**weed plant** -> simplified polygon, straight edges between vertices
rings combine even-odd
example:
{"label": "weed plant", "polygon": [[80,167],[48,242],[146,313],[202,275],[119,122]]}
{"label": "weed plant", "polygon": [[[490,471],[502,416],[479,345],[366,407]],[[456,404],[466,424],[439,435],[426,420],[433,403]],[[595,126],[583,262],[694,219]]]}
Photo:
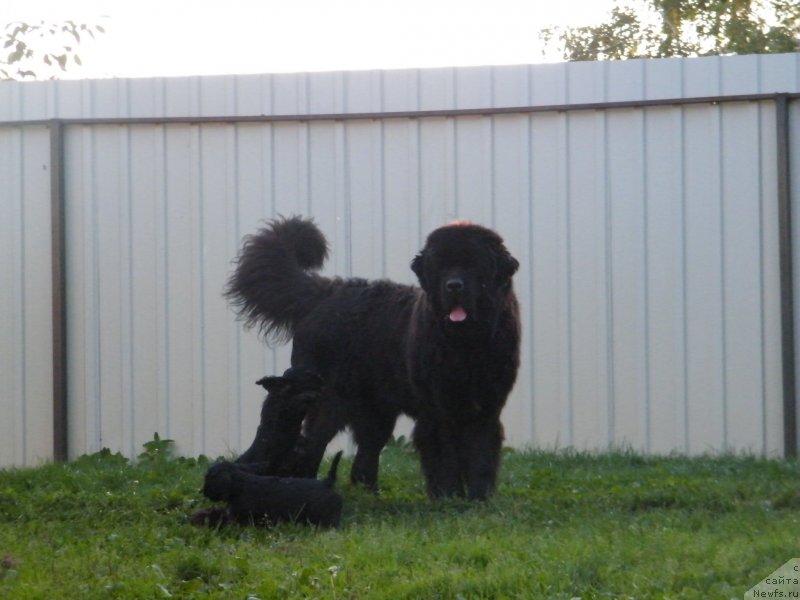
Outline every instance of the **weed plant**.
{"label": "weed plant", "polygon": [[[380,496],[342,482],[345,510],[342,529],[325,531],[287,523],[272,529],[232,526],[218,530],[191,526],[186,517],[209,504],[198,493],[209,459],[172,457],[170,441],[154,438],[135,462],[106,450],[68,463],[0,471],[0,599],[74,598],[230,598],[234,599],[311,598],[341,599],[592,598],[678,599],[741,598],[746,590],[800,552],[800,470],[796,461],[727,456],[698,458],[646,457],[628,451],[600,455],[572,452],[506,452],[498,492],[487,503],[426,499],[416,458],[403,439],[392,444],[382,455]],[[340,479],[346,482],[349,465],[343,460]]]}

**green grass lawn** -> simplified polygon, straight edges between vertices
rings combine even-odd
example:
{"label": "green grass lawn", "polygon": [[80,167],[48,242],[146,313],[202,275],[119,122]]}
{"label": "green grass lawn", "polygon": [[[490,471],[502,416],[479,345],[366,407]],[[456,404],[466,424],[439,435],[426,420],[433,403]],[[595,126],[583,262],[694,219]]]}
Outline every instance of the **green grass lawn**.
{"label": "green grass lawn", "polygon": [[[574,453],[506,452],[498,493],[487,503],[426,500],[415,455],[400,443],[384,451],[381,470],[382,493],[377,497],[342,482],[339,486],[346,498],[342,529],[325,532],[289,524],[270,530],[234,526],[219,531],[189,526],[186,515],[209,504],[198,494],[207,460],[168,457],[166,441],[153,441],[137,462],[104,452],[65,464],[0,472],[0,599],[78,598],[384,598],[742,598],[746,590],[791,558],[800,556],[800,469],[797,462],[737,457],[705,458],[650,458],[630,453],[595,455]],[[339,480],[346,481],[350,464],[343,461]]]}

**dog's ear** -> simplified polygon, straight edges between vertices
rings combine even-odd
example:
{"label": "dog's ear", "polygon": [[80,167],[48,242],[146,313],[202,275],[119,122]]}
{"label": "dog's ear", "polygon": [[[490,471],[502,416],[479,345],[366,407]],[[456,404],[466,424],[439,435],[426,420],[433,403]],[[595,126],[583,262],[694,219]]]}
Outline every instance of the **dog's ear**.
{"label": "dog's ear", "polygon": [[425,289],[427,284],[425,276],[425,270],[424,266],[425,254],[424,250],[421,251],[415,256],[410,265],[412,270],[416,275],[419,281],[422,288]]}
{"label": "dog's ear", "polygon": [[497,257],[497,277],[500,282],[504,283],[509,281],[519,268],[519,262],[503,247]]}

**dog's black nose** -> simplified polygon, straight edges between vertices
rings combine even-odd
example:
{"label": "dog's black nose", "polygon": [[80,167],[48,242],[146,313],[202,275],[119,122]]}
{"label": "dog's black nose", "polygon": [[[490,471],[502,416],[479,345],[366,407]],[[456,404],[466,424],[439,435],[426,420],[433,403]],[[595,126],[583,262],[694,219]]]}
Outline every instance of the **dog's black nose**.
{"label": "dog's black nose", "polygon": [[451,292],[459,292],[464,288],[464,283],[462,279],[454,277],[447,280],[445,284],[446,289]]}

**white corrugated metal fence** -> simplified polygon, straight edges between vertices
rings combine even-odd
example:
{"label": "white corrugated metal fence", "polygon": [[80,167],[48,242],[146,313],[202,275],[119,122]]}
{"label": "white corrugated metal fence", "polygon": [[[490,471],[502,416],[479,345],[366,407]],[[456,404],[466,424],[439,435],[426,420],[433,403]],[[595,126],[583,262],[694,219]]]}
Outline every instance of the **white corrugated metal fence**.
{"label": "white corrugated metal fence", "polygon": [[[770,100],[566,110],[570,105],[800,91],[799,55],[411,71],[82,82],[0,83],[0,121],[81,120],[64,122],[68,350],[69,456],[109,448],[134,457],[155,432],[176,440],[181,453],[214,455],[242,450],[253,437],[263,394],[253,381],[288,367],[288,347],[269,349],[237,322],[220,294],[243,236],[273,214],[312,214],[334,250],[325,273],[413,281],[408,264],[429,231],[454,218],[467,218],[497,228],[522,266],[515,282],[523,307],[523,365],[504,417],[509,445],[603,449],[624,446],[648,452],[749,451],[773,455],[783,452],[783,427],[775,103]],[[49,147],[46,123],[0,127],[3,220],[0,352],[0,464],[32,464],[52,457],[52,395]],[[412,114],[419,111],[555,106],[562,109],[498,114]],[[791,103],[793,149],[800,143],[800,108]],[[235,122],[236,116],[295,115],[289,120]],[[792,152],[797,201],[800,152]],[[184,117],[229,117],[215,122],[183,122]]]}

